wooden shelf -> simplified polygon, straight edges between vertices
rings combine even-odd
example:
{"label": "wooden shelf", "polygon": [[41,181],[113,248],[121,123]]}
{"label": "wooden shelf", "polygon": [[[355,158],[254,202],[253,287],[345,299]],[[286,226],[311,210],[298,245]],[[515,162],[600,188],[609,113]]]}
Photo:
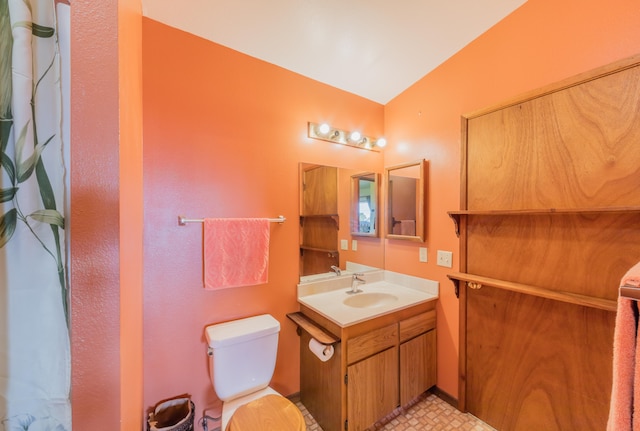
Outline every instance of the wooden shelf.
{"label": "wooden shelf", "polygon": [[296,312],[292,313],[288,313],[287,317],[297,325],[299,330],[302,329],[308,333],[315,339],[322,344],[328,345],[332,345],[340,342],[340,339],[327,332],[306,316],[300,312]]}
{"label": "wooden shelf", "polygon": [[339,215],[337,214],[316,214],[314,215],[300,215],[300,226],[303,226],[304,222],[304,219],[311,219],[326,218],[330,218],[334,221],[336,228],[336,230],[339,230]]}
{"label": "wooden shelf", "polygon": [[300,215],[300,218],[310,218],[329,217],[338,217],[338,214],[332,213],[330,214],[320,214]]}
{"label": "wooden shelf", "polygon": [[520,293],[573,304],[615,312],[617,308],[617,303],[616,301],[567,292],[554,290],[518,283],[511,282],[472,274],[456,272],[446,276],[454,283],[456,291],[456,296],[459,296],[459,281],[466,282],[471,289],[479,289],[484,286],[488,286]]}
{"label": "wooden shelf", "polygon": [[305,250],[321,252],[325,252],[332,255],[335,255],[339,254],[339,251],[334,249],[328,249],[313,247],[308,246],[300,245],[300,249],[301,251]]}
{"label": "wooden shelf", "polygon": [[540,209],[504,210],[469,210],[449,211],[448,214],[454,222],[456,235],[459,237],[460,233],[460,217],[469,215],[486,216],[520,216],[525,215],[529,216],[544,215],[568,215],[591,214],[618,213],[629,213],[640,212],[640,207],[636,206],[628,206],[626,207],[605,207],[583,208],[572,208],[560,209],[556,208]]}

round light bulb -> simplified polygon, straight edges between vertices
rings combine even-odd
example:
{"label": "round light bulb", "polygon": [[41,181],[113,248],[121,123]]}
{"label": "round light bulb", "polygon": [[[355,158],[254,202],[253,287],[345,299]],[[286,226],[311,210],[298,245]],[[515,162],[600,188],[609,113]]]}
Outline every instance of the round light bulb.
{"label": "round light bulb", "polygon": [[351,132],[350,136],[350,140],[354,142],[356,142],[360,140],[361,139],[361,135],[360,132],[356,131],[352,132]]}
{"label": "round light bulb", "polygon": [[323,135],[327,135],[330,131],[331,128],[330,127],[327,123],[322,123],[319,127],[318,129],[319,133]]}
{"label": "round light bulb", "polygon": [[380,147],[381,148],[385,147],[387,143],[386,139],[383,136],[376,141],[376,146]]}

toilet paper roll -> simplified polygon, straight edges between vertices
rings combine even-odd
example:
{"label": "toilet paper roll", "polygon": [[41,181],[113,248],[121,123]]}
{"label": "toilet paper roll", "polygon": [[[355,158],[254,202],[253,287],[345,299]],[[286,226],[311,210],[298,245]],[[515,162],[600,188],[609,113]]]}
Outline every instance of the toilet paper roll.
{"label": "toilet paper roll", "polygon": [[332,345],[326,345],[319,342],[315,339],[311,338],[309,342],[309,348],[312,353],[322,361],[325,362],[329,360],[334,354],[334,349]]}

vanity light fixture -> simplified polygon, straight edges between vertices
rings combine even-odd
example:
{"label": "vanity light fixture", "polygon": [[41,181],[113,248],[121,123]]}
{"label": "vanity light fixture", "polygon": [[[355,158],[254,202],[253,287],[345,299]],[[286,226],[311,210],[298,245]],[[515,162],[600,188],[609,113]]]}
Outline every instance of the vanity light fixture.
{"label": "vanity light fixture", "polygon": [[378,151],[386,145],[386,139],[382,137],[377,139],[363,135],[358,131],[354,131],[350,132],[335,128],[326,123],[318,123],[308,122],[308,137],[310,138],[324,140],[330,142],[336,143],[369,150]]}

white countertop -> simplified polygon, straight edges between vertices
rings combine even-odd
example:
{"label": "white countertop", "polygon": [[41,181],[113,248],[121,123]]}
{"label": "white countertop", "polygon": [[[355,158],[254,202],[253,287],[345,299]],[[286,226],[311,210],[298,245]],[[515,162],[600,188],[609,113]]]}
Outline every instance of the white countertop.
{"label": "white countertop", "polygon": [[[351,290],[351,277],[337,277],[331,282],[324,282],[302,284],[298,286],[298,302],[308,307],[343,328],[377,317],[430,301],[437,299],[439,287],[437,282],[430,280],[384,271],[376,271],[363,276],[368,283],[357,286],[363,292],[352,294],[346,293]],[[371,298],[371,305],[365,307],[345,305],[345,301],[367,302]]]}

